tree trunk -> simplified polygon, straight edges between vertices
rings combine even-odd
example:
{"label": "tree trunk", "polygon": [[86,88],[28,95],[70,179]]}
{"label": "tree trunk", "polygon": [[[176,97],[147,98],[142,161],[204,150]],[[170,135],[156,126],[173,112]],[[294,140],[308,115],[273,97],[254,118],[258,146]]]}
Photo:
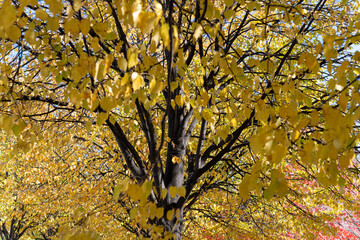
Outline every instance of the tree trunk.
{"label": "tree trunk", "polygon": [[[160,225],[164,227],[164,238],[171,236],[170,239],[174,239],[178,240],[182,239],[183,229],[183,219],[184,221],[183,214],[183,207],[179,209],[168,209],[170,210],[174,210],[175,213],[172,219],[170,220],[167,219],[166,215],[167,211],[165,212],[165,216],[161,219],[160,224]],[[176,216],[176,210],[180,211],[179,212],[178,216]]]}

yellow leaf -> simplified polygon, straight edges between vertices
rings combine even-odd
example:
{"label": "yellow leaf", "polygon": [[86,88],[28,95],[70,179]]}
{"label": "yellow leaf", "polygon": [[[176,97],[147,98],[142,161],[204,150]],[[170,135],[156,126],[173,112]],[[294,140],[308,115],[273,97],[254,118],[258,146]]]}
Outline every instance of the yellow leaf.
{"label": "yellow leaf", "polygon": [[131,49],[128,49],[127,55],[128,59],[127,65],[129,66],[126,66],[130,69],[138,64],[138,53],[137,49],[133,48],[129,48]]}
{"label": "yellow leaf", "polygon": [[272,183],[270,183],[275,185],[274,189],[279,195],[283,196],[288,190],[288,188],[286,180],[284,173],[280,170],[276,169],[272,169],[271,174],[271,179]]}
{"label": "yellow leaf", "polygon": [[155,78],[151,79],[149,86],[150,90],[150,91],[153,95],[154,94],[157,92],[157,87],[156,89],[157,83],[157,82]]}
{"label": "yellow leaf", "polygon": [[136,27],[139,21],[140,21],[139,16],[142,10],[141,1],[137,1],[139,0],[135,1],[134,2],[132,6],[132,15],[134,24]]}
{"label": "yellow leaf", "polygon": [[168,191],[167,189],[166,189],[162,189],[161,194],[161,199],[165,199],[166,195],[167,197]]}
{"label": "yellow leaf", "polygon": [[176,52],[177,52],[179,44],[179,36],[178,29],[176,25],[173,25],[173,51]]}
{"label": "yellow leaf", "polygon": [[10,40],[14,42],[18,41],[18,40],[21,36],[21,31],[17,26],[13,25],[9,27],[6,31],[7,35]]}
{"label": "yellow leaf", "polygon": [[175,91],[175,89],[179,86],[178,82],[171,82],[170,85],[171,91]]}
{"label": "yellow leaf", "polygon": [[308,53],[307,55],[306,53],[305,59],[305,63],[306,67],[307,67],[312,71],[316,71],[319,66],[318,62],[317,61],[316,56],[314,54]]}
{"label": "yellow leaf", "polygon": [[146,198],[150,195],[152,188],[152,181],[145,181],[142,185],[141,187],[144,193],[144,196],[142,197]]}
{"label": "yellow leaf", "polygon": [[302,161],[307,164],[312,162],[312,154],[314,147],[314,142],[312,141],[306,141],[304,145],[303,144],[303,149],[299,153],[300,156]]}
{"label": "yellow leaf", "polygon": [[340,176],[339,175],[338,183],[339,189],[341,194],[344,194],[345,193],[344,189],[345,183],[346,185],[346,180]]}
{"label": "yellow leaf", "polygon": [[19,136],[20,133],[25,129],[26,125],[26,123],[22,120],[20,120],[18,124],[13,126],[12,130],[15,135],[18,136]]}
{"label": "yellow leaf", "polygon": [[92,128],[92,122],[89,121],[85,123],[85,125],[86,131],[90,132]]}
{"label": "yellow leaf", "polygon": [[73,105],[78,107],[80,103],[80,95],[77,89],[73,88],[70,89],[69,97],[70,101]]}
{"label": "yellow leaf", "polygon": [[124,73],[126,74],[121,78],[120,82],[120,86],[124,86],[130,81],[129,74],[128,73]]}
{"label": "yellow leaf", "polygon": [[280,114],[284,120],[287,116],[290,123],[294,123],[297,120],[298,116],[297,103],[293,101],[287,106],[282,108],[280,112]]}
{"label": "yellow leaf", "polygon": [[158,218],[159,219],[163,217],[164,213],[164,208],[160,207],[161,208],[157,208],[156,211],[155,215],[157,219]]}
{"label": "yellow leaf", "polygon": [[164,227],[162,226],[156,226],[156,224],[153,228],[155,233],[158,233],[156,234],[161,235],[163,233],[164,229]]}
{"label": "yellow leaf", "polygon": [[334,163],[333,161],[326,164],[324,164],[324,169],[329,180],[329,184],[332,185],[336,185],[337,183],[338,168],[335,162]]}
{"label": "yellow leaf", "polygon": [[209,99],[210,101],[210,97],[209,94],[204,90],[206,89],[201,89],[200,93],[203,100],[203,106],[207,106],[208,104]]}
{"label": "yellow leaf", "polygon": [[79,11],[82,5],[82,1],[80,0],[74,0],[73,3],[73,7],[75,12]]}
{"label": "yellow leaf", "polygon": [[233,128],[236,128],[237,126],[237,121],[234,117],[232,120],[231,118],[231,124]]}
{"label": "yellow leaf", "polygon": [[80,30],[79,21],[76,19],[73,18],[66,20],[64,24],[64,29],[66,33],[70,33],[70,34],[74,35],[78,34]]}
{"label": "yellow leaf", "polygon": [[173,156],[172,158],[172,162],[175,164],[179,164],[181,162],[181,158],[180,158],[177,156]]}
{"label": "yellow leaf", "polygon": [[202,112],[202,116],[205,120],[209,122],[213,122],[213,116],[212,112],[208,109],[204,109]]}
{"label": "yellow leaf", "polygon": [[250,176],[248,175],[246,175],[243,179],[241,183],[239,185],[239,193],[243,200],[246,200],[250,198],[249,192],[250,192],[249,188],[249,184]]}
{"label": "yellow leaf", "polygon": [[172,209],[168,211],[167,212],[166,216],[168,220],[172,220],[172,219],[174,215],[174,210]]}
{"label": "yellow leaf", "polygon": [[343,168],[343,170],[347,169],[350,164],[352,157],[353,157],[352,154],[346,153],[345,153],[341,156],[340,157],[338,161],[339,161],[339,164],[342,170]]}
{"label": "yellow leaf", "polygon": [[97,62],[96,63],[95,67],[93,71],[93,75],[95,79],[100,81],[101,80],[104,78],[105,74],[105,68],[104,63],[102,60]]}
{"label": "yellow leaf", "polygon": [[222,138],[220,139],[224,139],[225,140],[228,136],[228,135],[230,132],[230,126],[227,125],[219,127],[219,131],[218,129],[217,134],[218,135]]}
{"label": "yellow leaf", "polygon": [[122,187],[123,186],[119,184],[115,186],[113,196],[114,201],[115,201],[117,202],[119,198],[120,192],[121,194]]}
{"label": "yellow leaf", "polygon": [[[360,75],[360,68],[355,68],[353,71],[356,75]],[[360,23],[360,22],[359,21],[359,23]]]}
{"label": "yellow leaf", "polygon": [[195,40],[196,40],[201,36],[203,32],[203,28],[202,25],[198,24],[195,29],[194,34],[194,36],[193,34]]}
{"label": "yellow leaf", "polygon": [[162,7],[162,4],[161,4],[158,2],[154,2],[155,8],[155,13],[159,19],[162,15],[163,13]]}
{"label": "yellow leaf", "polygon": [[130,218],[133,219],[135,218],[138,211],[138,208],[132,208],[130,211]]}
{"label": "yellow leaf", "polygon": [[262,135],[261,137],[260,133],[256,133],[251,137],[250,141],[250,145],[251,149],[255,154],[259,154],[262,153],[265,143],[264,141],[266,140]]}
{"label": "yellow leaf", "polygon": [[250,67],[252,67],[260,65],[260,61],[258,59],[250,58],[247,63]]}
{"label": "yellow leaf", "polygon": [[177,191],[177,194],[181,197],[185,197],[186,195],[186,190],[184,186],[180,186]]}
{"label": "yellow leaf", "polygon": [[102,112],[98,114],[97,117],[96,124],[97,126],[101,126],[106,120],[108,116],[108,114],[104,112]]}
{"label": "yellow leaf", "polygon": [[316,54],[320,54],[322,51],[323,47],[321,43],[318,43],[315,48],[316,52]]}
{"label": "yellow leaf", "polygon": [[27,23],[27,21],[25,17],[21,17],[23,18],[19,18],[17,21],[16,25],[21,29],[25,27],[26,27]]}
{"label": "yellow leaf", "polygon": [[168,49],[170,48],[170,40],[169,31],[170,29],[169,24],[166,23],[161,26],[160,35],[163,41],[165,47]]}
{"label": "yellow leaf", "polygon": [[178,106],[183,106],[184,102],[183,103],[183,99],[181,95],[176,95],[175,100],[175,101]]}
{"label": "yellow leaf", "polygon": [[142,77],[142,76],[135,72],[133,72],[131,76],[132,82],[132,86],[134,91],[138,90],[139,89],[143,86],[144,82],[143,78]]}
{"label": "yellow leaf", "polygon": [[122,71],[126,71],[127,69],[127,62],[125,58],[123,57],[119,57],[121,58],[118,58],[117,62],[118,66]]}
{"label": "yellow leaf", "polygon": [[322,172],[321,170],[317,176],[317,181],[326,188],[330,186],[330,182],[328,177],[327,177],[325,172],[322,169]]}
{"label": "yellow leaf", "polygon": [[47,20],[49,17],[45,10],[41,9],[43,8],[39,8],[36,10],[36,14],[37,18],[38,18],[43,21]]}
{"label": "yellow leaf", "polygon": [[143,192],[140,186],[136,184],[129,184],[127,191],[128,194],[130,198],[134,201],[140,200],[143,196]]}
{"label": "yellow leaf", "polygon": [[6,9],[3,16],[1,16],[3,20],[3,25],[2,27],[6,28],[5,29],[13,25],[17,18],[17,12],[13,5],[10,4],[10,1],[6,0],[2,3],[2,4],[1,8]]}
{"label": "yellow leaf", "polygon": [[47,0],[45,1],[49,6],[50,11],[54,14],[61,14],[61,13],[63,9],[63,5],[61,1],[62,0]]}
{"label": "yellow leaf", "polygon": [[105,59],[105,75],[109,70],[110,69],[112,62],[113,64],[114,57],[110,54],[106,54]]}
{"label": "yellow leaf", "polygon": [[93,98],[91,101],[90,111],[95,111],[99,105],[99,99],[97,98]]}
{"label": "yellow leaf", "polygon": [[17,144],[16,147],[21,150],[25,153],[29,151],[30,149],[30,145],[29,143],[24,141],[20,139]]}
{"label": "yellow leaf", "polygon": [[103,110],[107,111],[111,111],[113,107],[114,108],[115,107],[115,103],[113,98],[111,97],[105,97],[100,100],[100,105],[102,109],[103,107]]}
{"label": "yellow leaf", "polygon": [[213,62],[214,66],[217,66],[219,64],[220,58],[220,52],[219,51],[215,51],[213,57]]}
{"label": "yellow leaf", "polygon": [[53,17],[49,18],[47,22],[49,29],[49,30],[53,31],[57,31],[59,28],[59,19],[56,17]]}
{"label": "yellow leaf", "polygon": [[331,58],[336,58],[337,56],[337,51],[333,46],[332,44],[326,44],[324,48],[324,56],[327,61],[331,60]]}
{"label": "yellow leaf", "polygon": [[93,29],[99,36],[104,37],[105,37],[106,34],[108,29],[108,24],[104,22],[100,22],[96,23],[93,27]]}
{"label": "yellow leaf", "polygon": [[282,160],[287,154],[287,149],[281,144],[277,144],[273,149],[272,156],[273,154],[272,159],[275,164],[276,164],[280,163]]}
{"label": "yellow leaf", "polygon": [[224,0],[226,7],[231,7],[233,5],[234,1],[235,0]]}
{"label": "yellow leaf", "polygon": [[335,129],[339,126],[339,122],[341,122],[342,118],[341,112],[337,109],[335,109],[332,107],[326,104],[327,105],[324,105],[322,109],[323,111],[323,115],[325,119],[326,123],[329,128],[335,128]]}
{"label": "yellow leaf", "polygon": [[154,219],[156,215],[156,204],[154,203],[149,203],[149,211],[150,219]]}
{"label": "yellow leaf", "polygon": [[175,186],[170,186],[169,189],[169,193],[172,199],[173,198],[176,196],[177,192],[177,187]]}
{"label": "yellow leaf", "polygon": [[87,35],[90,30],[90,21],[87,19],[81,19],[80,24],[80,31],[81,31],[83,35]]}
{"label": "yellow leaf", "polygon": [[157,18],[155,15],[155,13],[143,12],[141,12],[138,17],[138,20],[137,25],[141,30],[144,34],[149,34],[154,27],[157,22]]}
{"label": "yellow leaf", "polygon": [[355,26],[354,24],[355,28],[360,30],[360,21],[356,21]]}

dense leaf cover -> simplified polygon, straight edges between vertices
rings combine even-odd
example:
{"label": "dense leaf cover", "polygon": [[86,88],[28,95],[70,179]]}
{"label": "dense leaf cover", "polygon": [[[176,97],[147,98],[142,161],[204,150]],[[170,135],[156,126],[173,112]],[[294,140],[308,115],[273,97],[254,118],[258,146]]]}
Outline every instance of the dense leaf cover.
{"label": "dense leaf cover", "polygon": [[336,225],[345,213],[354,218],[359,210],[359,171],[356,156],[359,142],[360,96],[360,53],[358,49],[360,38],[359,0],[290,0],[237,1],[231,0],[161,0],[157,1],[135,0],[2,0],[0,7],[0,108],[0,235],[2,239],[121,239],[140,238],[163,239],[279,239],[296,238],[313,239],[317,237],[338,234]]}

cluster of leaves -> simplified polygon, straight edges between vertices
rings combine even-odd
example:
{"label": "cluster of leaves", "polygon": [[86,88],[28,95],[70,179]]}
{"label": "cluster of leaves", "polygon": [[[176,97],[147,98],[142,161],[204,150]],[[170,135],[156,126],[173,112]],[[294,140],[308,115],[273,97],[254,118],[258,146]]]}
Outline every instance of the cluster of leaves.
{"label": "cluster of leaves", "polygon": [[25,232],[39,238],[96,239],[98,235],[105,239],[132,234],[149,238],[194,238],[214,235],[227,238],[255,238],[259,235],[275,238],[295,233],[306,238],[313,238],[316,232],[332,233],[327,223],[342,210],[336,207],[340,200],[349,211],[357,210],[348,203],[354,202],[353,189],[357,189],[357,165],[352,163],[359,139],[360,99],[360,52],[352,49],[360,41],[359,0],[343,1],[240,1],[226,0],[178,1],[68,0],[3,0],[0,6],[0,126],[4,143],[1,152],[1,199],[0,220],[3,227],[0,236],[14,232],[19,239]]}
{"label": "cluster of leaves", "polygon": [[[52,132],[51,136],[46,137],[46,131],[41,135],[41,140],[34,143],[26,155],[19,151],[18,145],[14,139],[2,134],[6,144],[2,145],[1,174],[1,200],[0,219],[10,234],[14,234],[8,239],[18,239],[26,233],[30,235],[47,238],[61,232],[65,232],[70,228],[81,231],[105,232],[109,231],[108,238],[125,233],[122,228],[109,230],[109,226],[118,225],[113,218],[112,212],[122,212],[114,203],[111,194],[114,180],[123,178],[113,165],[119,160],[117,156],[107,154],[108,150],[102,151],[105,146],[99,145],[95,142],[105,137],[99,132],[87,141],[83,138],[71,137],[67,135],[69,128],[76,128],[76,126],[68,126],[49,127],[59,133]],[[77,129],[79,134],[85,130]],[[12,229],[14,224],[18,229]]]}

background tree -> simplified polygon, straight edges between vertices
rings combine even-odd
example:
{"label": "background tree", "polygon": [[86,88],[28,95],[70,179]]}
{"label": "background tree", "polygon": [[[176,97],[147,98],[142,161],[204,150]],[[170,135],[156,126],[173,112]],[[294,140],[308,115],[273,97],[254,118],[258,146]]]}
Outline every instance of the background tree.
{"label": "background tree", "polygon": [[[114,172],[116,160],[112,155],[99,144],[97,144],[98,138],[106,140],[102,134],[95,131],[91,141],[86,142],[82,139],[75,137],[69,139],[66,132],[69,128],[75,128],[75,125],[62,123],[58,125],[51,123],[51,129],[56,131],[51,133],[55,143],[51,138],[45,137],[35,143],[26,155],[19,153],[16,147],[9,151],[10,146],[14,139],[9,137],[2,144],[1,174],[0,197],[1,202],[0,215],[4,239],[22,239],[29,235],[31,239],[49,239],[55,235],[59,229],[65,231],[71,226],[75,226],[80,234],[94,234],[91,232],[104,232],[109,231],[108,238],[114,240],[114,236],[127,235],[122,228],[113,227],[115,221],[112,212],[116,212],[121,216],[122,211],[113,200],[111,193],[114,179],[123,179],[121,172]],[[80,135],[83,129],[78,128],[76,132]]]}
{"label": "background tree", "polygon": [[[69,194],[57,204],[69,202],[66,209],[57,209],[62,217],[70,217],[77,208],[72,204],[115,204],[103,200],[112,195],[118,207],[110,216],[125,226],[128,231],[140,236],[155,238],[190,237],[200,225],[210,231],[212,222],[220,224],[225,235],[255,237],[258,233],[271,237],[289,232],[289,225],[305,237],[326,226],[327,216],[323,211],[312,213],[312,207],[332,204],[340,199],[351,200],[343,189],[350,180],[345,176],[353,158],[358,136],[355,124],[360,115],[359,104],[359,52],[351,49],[359,43],[359,1],[218,1],[214,0],[192,1],[112,1],[4,0],[1,4],[0,24],[1,104],[0,126],[17,139],[11,151],[21,155],[26,169],[32,166],[28,156],[43,155],[45,164],[62,148],[52,169],[40,181],[58,175],[68,183],[74,183],[77,189],[82,187],[81,175],[90,186],[96,181],[100,190],[81,199],[78,194]],[[77,173],[55,170],[68,161],[72,162]],[[57,233],[67,239],[71,231],[62,226]],[[310,196],[313,186],[303,183],[314,183],[321,192]],[[62,222],[57,219],[62,225],[76,226],[75,221]],[[39,199],[52,191],[45,186]],[[283,218],[273,221],[278,212],[283,212]],[[89,233],[75,231],[74,237]],[[82,215],[87,217],[91,210],[90,206]],[[67,193],[65,189],[58,188],[58,194]],[[105,219],[93,220],[101,225]],[[17,162],[14,154],[9,162]],[[72,152],[71,156],[64,158],[67,152]],[[104,209],[101,214],[111,213]]]}

